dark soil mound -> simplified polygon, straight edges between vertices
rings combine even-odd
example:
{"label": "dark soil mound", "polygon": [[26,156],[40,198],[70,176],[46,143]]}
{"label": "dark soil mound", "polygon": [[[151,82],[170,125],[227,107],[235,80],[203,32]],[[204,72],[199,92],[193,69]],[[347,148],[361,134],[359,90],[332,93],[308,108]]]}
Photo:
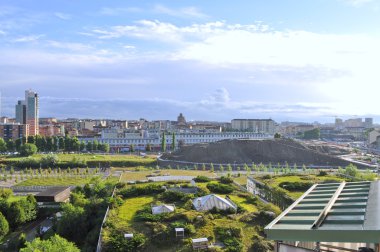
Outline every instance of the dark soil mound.
{"label": "dark soil mound", "polygon": [[204,163],[246,163],[248,164],[253,162],[266,164],[270,163],[275,164],[279,163],[283,165],[286,161],[291,165],[295,163],[299,165],[305,164],[306,165],[341,166],[347,166],[349,162],[336,157],[330,156],[309,148],[304,144],[288,139],[268,139],[266,140],[227,140],[206,144],[197,144],[189,146],[185,146],[181,149],[170,154],[164,154],[161,158],[166,160],[181,161]]}

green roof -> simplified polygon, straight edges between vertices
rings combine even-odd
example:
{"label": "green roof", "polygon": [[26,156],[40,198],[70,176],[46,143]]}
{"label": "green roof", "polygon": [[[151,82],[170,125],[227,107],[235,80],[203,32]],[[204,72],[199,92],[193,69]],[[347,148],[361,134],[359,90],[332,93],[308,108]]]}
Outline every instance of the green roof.
{"label": "green roof", "polygon": [[265,228],[268,239],[286,241],[303,241],[326,242],[355,242],[380,243],[380,181],[373,182],[360,182],[319,184],[315,184],[287,209]]}

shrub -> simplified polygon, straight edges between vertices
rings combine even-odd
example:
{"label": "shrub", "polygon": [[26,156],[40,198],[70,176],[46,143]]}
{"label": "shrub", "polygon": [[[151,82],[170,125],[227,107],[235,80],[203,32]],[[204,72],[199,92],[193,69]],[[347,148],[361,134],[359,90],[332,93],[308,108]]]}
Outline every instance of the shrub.
{"label": "shrub", "polygon": [[215,232],[219,240],[223,242],[225,246],[225,251],[232,252],[239,252],[243,250],[243,245],[241,241],[240,241],[242,237],[242,230],[241,228],[233,227],[227,227],[229,228],[223,227],[216,227]]}
{"label": "shrub", "polygon": [[59,160],[58,156],[54,154],[47,154],[49,155],[44,155],[41,159],[41,164],[45,167],[56,167],[57,163],[58,165]]}
{"label": "shrub", "polygon": [[163,193],[160,196],[161,199],[167,202],[185,202],[195,197],[191,194],[186,194],[181,192],[173,191],[167,191]]}
{"label": "shrub", "polygon": [[251,248],[252,251],[259,252],[269,252],[273,251],[274,248],[272,244],[268,241],[263,238],[264,237],[259,236],[255,236],[253,240],[253,244]]}
{"label": "shrub", "polygon": [[271,175],[267,174],[263,176],[262,175],[262,179],[267,180],[272,178]]}
{"label": "shrub", "polygon": [[208,182],[207,187],[211,192],[224,194],[228,194],[234,191],[232,186],[218,183],[209,183]]}
{"label": "shrub", "polygon": [[229,184],[233,183],[233,179],[231,177],[227,177],[223,176],[220,178],[220,182],[224,184]]}
{"label": "shrub", "polygon": [[158,194],[164,192],[165,190],[162,186],[153,184],[148,185],[139,187],[133,186],[130,188],[123,189],[118,193],[121,195],[126,198],[131,197],[135,197],[139,196],[144,195]]}
{"label": "shrub", "polygon": [[194,181],[197,182],[209,182],[212,180],[208,177],[204,176],[197,176],[195,179],[194,177]]}
{"label": "shrub", "polygon": [[314,183],[308,182],[283,182],[279,184],[279,188],[280,187],[286,190],[291,191],[305,191],[310,188],[313,184]]}
{"label": "shrub", "polygon": [[9,226],[8,222],[2,213],[0,211],[0,241],[9,231]]}
{"label": "shrub", "polygon": [[20,155],[23,156],[29,156],[33,155],[37,153],[37,149],[36,145],[28,143],[25,144],[20,147]]}
{"label": "shrub", "polygon": [[320,170],[318,174],[318,176],[326,176],[328,173],[326,171],[322,170]]}
{"label": "shrub", "polygon": [[110,237],[110,240],[107,247],[109,247],[109,251],[122,252],[130,252],[141,251],[146,243],[147,239],[144,235],[139,233],[135,233],[133,238],[131,239],[125,239],[123,233],[118,232],[114,232]]}
{"label": "shrub", "polygon": [[5,188],[1,188],[0,191],[0,198],[4,199],[8,199],[13,193],[11,189]]}

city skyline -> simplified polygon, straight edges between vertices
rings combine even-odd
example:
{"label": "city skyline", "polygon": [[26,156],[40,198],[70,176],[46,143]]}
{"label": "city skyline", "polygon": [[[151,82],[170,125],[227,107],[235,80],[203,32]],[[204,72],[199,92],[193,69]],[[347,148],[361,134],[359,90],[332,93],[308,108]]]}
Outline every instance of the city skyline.
{"label": "city skyline", "polygon": [[30,88],[39,93],[41,117],[117,118],[136,119],[141,117],[151,119],[174,119],[181,111],[190,120],[226,121],[236,118],[271,118],[277,121],[309,121],[333,122],[334,116],[349,118],[356,115],[360,117],[374,117],[375,121],[379,121],[378,113],[373,103],[377,98],[377,84],[380,80],[376,67],[380,57],[379,40],[379,2],[368,0],[321,0],[304,3],[288,0],[279,2],[236,1],[233,5],[227,1],[220,1],[218,5],[197,1],[174,3],[167,1],[132,2],[124,3],[94,1],[71,4],[64,2],[52,4],[45,0],[33,5],[27,1],[3,1],[0,14],[0,67],[5,70],[0,74],[0,90],[2,94],[2,115],[12,116],[15,102],[21,98],[20,92]]}

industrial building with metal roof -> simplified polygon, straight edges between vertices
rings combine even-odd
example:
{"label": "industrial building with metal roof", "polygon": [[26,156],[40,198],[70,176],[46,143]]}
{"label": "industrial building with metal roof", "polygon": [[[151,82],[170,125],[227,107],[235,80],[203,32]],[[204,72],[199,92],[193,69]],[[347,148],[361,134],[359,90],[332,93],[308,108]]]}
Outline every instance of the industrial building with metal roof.
{"label": "industrial building with metal roof", "polygon": [[[313,243],[315,251],[336,251],[335,250],[322,250],[323,243],[346,243],[351,245],[342,248],[350,248],[357,249],[360,247],[371,247],[372,251],[380,252],[379,246],[380,240],[380,181],[372,182],[349,182],[322,184],[315,184],[288,208],[265,228],[267,238],[272,240],[294,242],[293,245],[310,243]],[[282,251],[292,251],[289,247],[288,249]],[[293,250],[294,251],[301,251],[299,248]],[[355,247],[355,243],[360,244]],[[337,249],[337,251],[346,251]]]}

